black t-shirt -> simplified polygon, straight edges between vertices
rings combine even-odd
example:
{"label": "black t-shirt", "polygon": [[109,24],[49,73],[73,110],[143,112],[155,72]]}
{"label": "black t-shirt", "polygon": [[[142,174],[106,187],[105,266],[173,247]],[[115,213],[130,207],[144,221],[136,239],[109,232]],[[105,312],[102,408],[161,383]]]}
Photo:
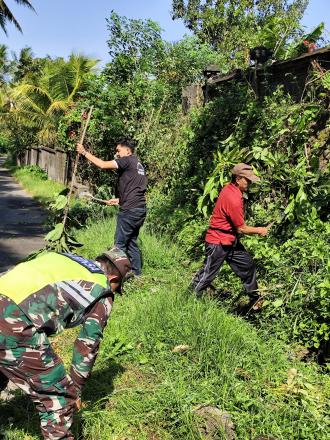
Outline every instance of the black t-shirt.
{"label": "black t-shirt", "polygon": [[115,160],[118,166],[118,185],[117,189],[119,200],[120,209],[130,209],[142,207],[146,206],[146,201],[145,194],[147,186],[147,180],[143,166],[135,155],[123,157]]}

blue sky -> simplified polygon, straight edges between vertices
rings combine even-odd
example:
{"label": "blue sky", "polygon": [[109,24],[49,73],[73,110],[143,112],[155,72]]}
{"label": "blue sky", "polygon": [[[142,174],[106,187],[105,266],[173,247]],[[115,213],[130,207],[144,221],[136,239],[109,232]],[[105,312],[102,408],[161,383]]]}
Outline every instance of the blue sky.
{"label": "blue sky", "polygon": [[[34,54],[41,57],[48,54],[52,56],[67,56],[73,51],[85,54],[102,60],[102,65],[109,60],[106,43],[107,33],[105,18],[109,16],[112,9],[120,14],[132,18],[150,18],[160,23],[164,31],[163,35],[166,40],[173,41],[179,40],[184,34],[186,30],[182,22],[178,21],[172,21],[170,16],[171,0],[95,0],[91,2],[84,0],[31,0],[38,14],[18,5],[12,0],[5,0],[23,28],[23,36],[12,25],[8,26],[8,38],[0,29],[0,43],[6,44],[10,49],[17,52],[23,47],[27,46],[32,47]],[[302,23],[310,30],[321,21],[326,21],[326,28],[330,33],[330,0],[311,0]]]}

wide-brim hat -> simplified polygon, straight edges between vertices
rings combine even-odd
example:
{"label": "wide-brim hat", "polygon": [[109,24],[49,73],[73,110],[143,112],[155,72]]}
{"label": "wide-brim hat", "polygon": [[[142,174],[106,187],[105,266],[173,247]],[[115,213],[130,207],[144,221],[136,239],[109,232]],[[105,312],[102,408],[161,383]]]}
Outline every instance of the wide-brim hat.
{"label": "wide-brim hat", "polygon": [[235,165],[232,170],[232,174],[235,176],[244,177],[254,183],[260,181],[260,178],[255,174],[253,168],[249,165],[244,163],[240,163],[236,165]]}

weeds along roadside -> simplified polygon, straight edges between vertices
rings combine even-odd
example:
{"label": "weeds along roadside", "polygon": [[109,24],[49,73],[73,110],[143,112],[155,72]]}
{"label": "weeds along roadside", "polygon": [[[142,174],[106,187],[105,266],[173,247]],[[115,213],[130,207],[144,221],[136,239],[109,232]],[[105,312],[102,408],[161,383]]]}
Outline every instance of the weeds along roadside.
{"label": "weeds along roadside", "polygon": [[[199,439],[197,419],[192,410],[196,405],[206,403],[216,405],[232,414],[238,439],[251,439],[260,434],[271,435],[281,439],[328,439],[327,422],[327,396],[330,386],[326,377],[319,375],[317,366],[296,361],[288,361],[285,346],[273,338],[266,339],[266,331],[261,335],[246,322],[228,315],[212,301],[196,301],[186,293],[191,270],[180,263],[186,259],[174,244],[143,233],[142,244],[146,276],[127,286],[125,296],[117,298],[112,318],[107,328],[98,361],[84,393],[84,400],[88,403],[81,414],[86,438],[92,439],[120,439],[124,434],[133,439],[144,439],[154,435],[162,439]],[[96,221],[77,232],[77,239],[84,244],[79,253],[91,258],[113,242],[115,220],[106,218],[100,221]],[[70,363],[71,349],[70,339],[67,333],[58,338],[55,343],[66,362]],[[173,348],[178,345],[189,346],[183,353],[172,353]]]}
{"label": "weeds along roadside", "polygon": [[58,183],[48,179],[47,174],[40,168],[36,166],[29,166],[23,167],[9,166],[10,171],[13,175],[28,192],[43,205],[47,206],[55,197],[55,196],[66,187],[62,184]]}
{"label": "weeds along roadside", "polygon": [[[7,165],[13,175],[26,190],[48,210],[47,226],[52,227],[58,221],[58,217],[63,212],[58,212],[53,208],[54,202],[59,194],[66,189],[66,185],[50,180],[45,172],[39,166],[27,166],[21,167],[11,166]],[[69,224],[71,228],[80,228],[86,225],[88,219],[104,218],[111,217],[116,214],[116,208],[109,210],[105,206],[93,203],[87,203],[83,200],[76,198],[72,198],[70,205],[70,219]],[[105,194],[101,194],[103,198]]]}
{"label": "weeds along roadside", "polygon": [[[184,439],[199,439],[197,420],[192,410],[200,404],[216,405],[232,414],[238,439],[252,439],[261,434],[272,435],[280,439],[326,439],[328,435],[327,428],[327,395],[330,385],[326,376],[319,375],[317,365],[288,360],[287,347],[273,338],[262,337],[252,326],[240,318],[230,316],[213,301],[197,301],[186,292],[191,273],[180,263],[185,259],[175,244],[149,235],[141,233],[145,276],[126,286],[125,296],[116,298],[113,316],[107,328],[95,372],[85,391],[84,398],[89,402],[83,415],[87,438],[120,438],[124,433],[134,439],[148,438],[151,427],[159,438]],[[104,240],[112,243],[115,220],[105,220],[78,232],[77,239],[85,244],[81,251],[87,258],[98,254],[104,247]],[[98,390],[98,381],[103,377],[108,377],[110,383],[103,383]],[[181,345],[183,352],[173,353],[173,348]]]}

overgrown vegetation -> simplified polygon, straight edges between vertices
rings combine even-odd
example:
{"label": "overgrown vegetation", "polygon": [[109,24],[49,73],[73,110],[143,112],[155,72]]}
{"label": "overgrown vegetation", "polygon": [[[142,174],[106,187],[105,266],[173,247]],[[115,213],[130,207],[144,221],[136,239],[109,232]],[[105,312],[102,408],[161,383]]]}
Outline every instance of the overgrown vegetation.
{"label": "overgrown vegetation", "polygon": [[47,175],[41,168],[34,166],[28,166],[26,167],[11,167],[11,171],[15,177],[24,187],[31,195],[44,205],[48,206],[53,200],[56,195],[66,187],[58,182],[56,182],[49,180]]}
{"label": "overgrown vegetation", "polygon": [[[172,233],[180,229],[179,239],[184,249],[196,253],[198,243],[197,239],[207,227],[207,218],[210,213],[219,190],[228,179],[230,170],[234,163],[245,161],[253,163],[262,178],[262,185],[256,187],[246,202],[248,219],[251,224],[274,224],[268,239],[262,240],[256,237],[243,238],[245,243],[255,257],[258,264],[261,293],[266,300],[258,321],[269,326],[269,331],[311,347],[327,346],[329,338],[328,266],[329,230],[329,174],[328,161],[323,159],[329,155],[329,111],[323,97],[298,104],[293,102],[280,91],[269,97],[261,104],[247,99],[248,89],[243,94],[241,89],[232,89],[197,115],[186,146],[186,154],[178,176],[167,193],[154,208],[154,220],[164,218],[161,213],[170,206],[179,208],[169,222],[158,223],[159,229]],[[230,302],[233,307],[242,289],[235,277],[227,272],[218,282],[220,289],[229,290],[234,294]],[[201,211],[206,215],[205,220],[195,212],[197,201]],[[163,182],[158,189],[158,193],[164,193]],[[187,154],[196,157],[194,161],[187,159]],[[204,171],[214,169],[210,175]]]}
{"label": "overgrown vegetation", "polygon": [[[247,64],[246,54],[250,45],[270,44],[279,57],[298,55],[320,39],[322,24],[309,34],[300,29],[299,22],[307,1],[287,2],[266,0],[253,9],[250,2],[227,2],[222,11],[223,22],[214,27],[214,15],[221,2],[209,2],[201,8],[201,2],[173,2],[173,13],[189,22],[196,35],[173,44],[163,41],[159,25],[150,20],[130,20],[113,12],[108,19],[110,61],[99,75],[92,72],[93,61],[38,60],[26,53],[12,64],[7,62],[5,50],[0,51],[3,60],[0,77],[1,127],[0,147],[17,153],[43,137],[72,152],[77,141],[82,112],[94,105],[86,148],[104,159],[112,158],[114,142],[125,134],[139,140],[138,153],[147,170],[149,180],[147,230],[158,236],[143,234],[143,244],[146,267],[146,277],[127,288],[128,296],[117,301],[114,319],[107,333],[95,380],[108,373],[110,384],[104,384],[104,394],[95,395],[91,384],[89,404],[82,415],[86,438],[120,438],[125,435],[135,439],[156,438],[198,438],[196,418],[192,412],[193,406],[204,402],[218,405],[232,414],[240,439],[253,439],[258,433],[284,439],[324,439],[328,437],[324,384],[313,365],[292,364],[283,353],[283,349],[308,361],[317,359],[324,365],[329,359],[330,286],[329,277],[329,203],[330,75],[316,63],[307,80],[303,95],[299,101],[279,88],[258,101],[249,83],[229,82],[218,88],[216,99],[183,115],[181,108],[181,91],[184,86],[202,81],[202,71],[208,63],[218,63],[222,71]],[[200,266],[203,255],[203,239],[209,217],[220,189],[229,179],[232,166],[241,161],[252,163],[261,178],[261,184],[254,186],[246,201],[247,224],[259,225],[274,224],[266,240],[253,236],[244,238],[244,243],[255,258],[263,306],[258,314],[246,317],[249,323],[227,315],[225,311],[236,313],[236,304],[243,299],[240,281],[224,266],[215,287],[231,295],[221,300],[220,309],[215,302],[196,302],[184,292],[195,269]],[[92,257],[112,242],[113,231],[107,220],[91,227],[90,222],[116,211],[78,202],[71,210],[71,224],[86,256]],[[79,174],[100,195],[113,196],[114,176],[85,163]],[[170,350],[177,344],[190,345],[186,354],[175,355]],[[63,77],[72,79],[70,93],[63,94]],[[168,237],[179,246],[160,245],[159,237]],[[213,26],[216,40],[206,31]],[[58,223],[59,209],[52,219]],[[43,91],[50,89],[48,102]],[[106,396],[115,389],[109,402]],[[233,26],[235,30],[230,36],[227,32]]]}
{"label": "overgrown vegetation", "polygon": [[[247,202],[247,221],[252,224],[274,224],[270,235],[265,241],[254,237],[244,238],[245,243],[255,257],[258,265],[261,292],[265,301],[260,317],[253,318],[256,324],[264,326],[282,338],[315,349],[325,357],[329,339],[329,283],[327,275],[329,236],[328,216],[329,210],[329,143],[330,131],[328,74],[316,64],[309,78],[301,101],[297,102],[280,88],[266,96],[263,101],[257,100],[251,87],[244,83],[227,83],[218,90],[218,98],[184,116],[181,109],[181,90],[183,86],[201,80],[202,71],[207,63],[222,63],[220,54],[205,41],[190,36],[173,45],[162,40],[160,27],[151,20],[128,19],[113,12],[108,20],[110,62],[97,77],[91,73],[92,62],[72,55],[68,63],[61,60],[34,60],[31,52],[24,52],[8,71],[14,78],[12,87],[4,86],[8,97],[17,97],[19,105],[12,111],[4,105],[3,112],[14,124],[5,126],[2,143],[10,139],[11,148],[17,152],[26,145],[41,138],[56,139],[56,143],[72,152],[77,141],[82,113],[93,104],[94,110],[86,144],[97,156],[108,159],[115,141],[124,134],[139,140],[138,153],[146,167],[149,179],[148,205],[149,209],[147,224],[150,231],[175,236],[186,255],[200,261],[203,253],[203,237],[213,205],[220,189],[228,181],[231,167],[241,161],[252,163],[262,178],[262,184],[255,187]],[[277,19],[290,21],[290,29],[295,30],[306,2],[294,2],[289,6],[280,0],[273,8],[269,1],[258,4],[258,20],[273,20],[278,7],[284,12]],[[85,164],[80,170],[80,179],[89,183],[95,192],[106,187],[109,198],[113,193],[114,175]],[[231,297],[223,302],[232,310],[241,294],[241,285],[225,268],[218,281],[219,289],[231,291]],[[283,38],[277,28],[270,29],[273,40],[297,47],[302,44],[297,31],[297,39]],[[78,222],[71,222],[76,227],[85,223],[89,215],[77,206]],[[235,2],[228,2],[225,27],[230,25],[229,14]],[[65,95],[63,78],[69,78],[70,89]],[[316,42],[321,28],[310,38]],[[283,16],[287,6],[293,15]],[[46,88],[49,99],[44,101]],[[206,25],[211,18],[205,15]],[[61,211],[57,210],[57,222]]]}
{"label": "overgrown vegetation", "polygon": [[302,37],[303,31],[300,25],[300,21],[308,4],[308,0],[262,0],[258,1],[248,0],[211,1],[197,0],[172,0],[172,19],[183,19],[187,27],[203,41],[212,45],[221,55],[221,68],[224,72],[230,68],[245,67],[249,66],[249,49],[262,44],[273,50],[275,58],[287,58],[294,55],[295,51],[294,40]]}
{"label": "overgrown vegetation", "polygon": [[[284,439],[306,439],[325,440],[328,436],[328,402],[329,384],[327,375],[319,375],[315,364],[298,361],[299,353],[254,328],[242,319],[229,315],[212,300],[197,301],[185,291],[192,271],[181,264],[185,257],[177,246],[143,232],[141,237],[145,264],[143,277],[126,285],[123,297],[116,297],[114,308],[94,371],[84,390],[83,398],[85,405],[79,416],[83,437],[90,440],[149,439],[200,439],[205,420],[199,418],[193,411],[201,404],[217,406],[231,415],[237,438],[249,440],[261,435]],[[37,439],[38,420],[26,416],[25,399],[18,395],[12,403],[1,403],[0,419],[8,440]],[[113,242],[115,220],[99,220],[77,234],[78,240],[86,244],[79,251],[87,257],[92,258]],[[71,361],[72,342],[76,333],[66,333],[56,338],[53,343],[67,364]],[[6,421],[8,414],[15,417],[15,426]],[[217,431],[218,438],[225,438],[219,425]]]}

